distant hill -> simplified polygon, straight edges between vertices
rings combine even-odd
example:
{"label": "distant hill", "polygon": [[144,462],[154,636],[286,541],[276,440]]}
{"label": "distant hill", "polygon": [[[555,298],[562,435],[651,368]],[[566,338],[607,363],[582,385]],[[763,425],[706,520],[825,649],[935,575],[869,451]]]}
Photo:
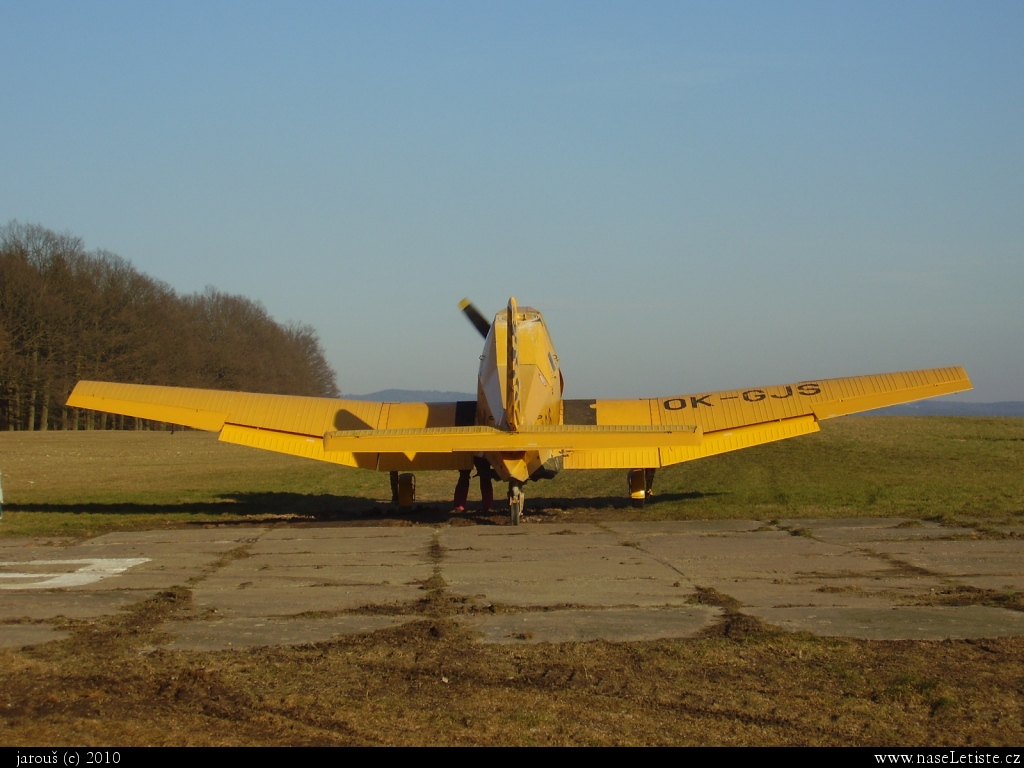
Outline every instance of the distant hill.
{"label": "distant hill", "polygon": [[476,395],[467,393],[447,391],[430,391],[389,389],[360,395],[348,394],[342,396],[347,399],[383,402],[445,402],[468,401],[476,400]]}
{"label": "distant hill", "polygon": [[937,401],[927,400],[918,402],[892,406],[867,412],[861,415],[880,416],[965,416],[988,417],[1024,417],[1024,401],[1009,401],[989,403],[974,403],[950,401]]}
{"label": "distant hill", "polygon": [[[886,416],[966,416],[989,417],[1024,417],[1024,401],[1011,401],[991,403],[976,403],[926,400],[918,402],[882,408],[855,415]],[[477,395],[462,392],[389,389],[362,395],[342,395],[348,399],[384,402],[449,402],[475,400]]]}

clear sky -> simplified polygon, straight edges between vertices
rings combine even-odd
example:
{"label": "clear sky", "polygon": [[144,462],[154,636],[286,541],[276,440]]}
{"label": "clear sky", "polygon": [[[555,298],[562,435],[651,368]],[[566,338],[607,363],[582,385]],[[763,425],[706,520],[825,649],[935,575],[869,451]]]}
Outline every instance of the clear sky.
{"label": "clear sky", "polygon": [[394,388],[474,391],[480,339],[456,309],[465,294],[491,315],[512,295],[546,314],[573,398],[653,396],[955,364],[965,364],[977,387],[962,400],[1024,400],[1024,2],[522,2],[31,2],[0,2],[0,224],[14,219],[80,235],[88,247],[111,250],[183,293],[215,287],[261,301],[276,318],[310,323],[318,330],[344,393]]}

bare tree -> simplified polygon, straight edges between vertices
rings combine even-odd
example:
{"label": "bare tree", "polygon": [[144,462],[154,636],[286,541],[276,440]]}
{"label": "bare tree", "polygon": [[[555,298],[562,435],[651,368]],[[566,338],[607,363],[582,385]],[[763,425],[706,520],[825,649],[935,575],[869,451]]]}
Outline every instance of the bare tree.
{"label": "bare tree", "polygon": [[[179,297],[169,286],[141,273],[117,255],[103,251],[86,253],[80,238],[14,222],[0,228],[0,429],[78,428],[81,420],[62,405],[75,382],[83,378],[304,395],[337,396],[336,376],[325,359],[315,329],[301,324],[280,325],[259,302],[209,288],[204,293]],[[108,422],[102,415],[97,419],[101,429]]]}

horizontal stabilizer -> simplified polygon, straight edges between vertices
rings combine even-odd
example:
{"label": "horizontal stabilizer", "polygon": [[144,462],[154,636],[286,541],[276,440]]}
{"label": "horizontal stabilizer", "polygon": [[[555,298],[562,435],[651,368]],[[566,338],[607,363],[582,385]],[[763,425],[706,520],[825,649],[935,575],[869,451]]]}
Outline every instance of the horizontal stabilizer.
{"label": "horizontal stabilizer", "polygon": [[669,426],[572,426],[554,425],[529,427],[512,432],[482,426],[423,429],[355,430],[329,432],[324,435],[324,450],[363,453],[415,452],[420,453],[470,452],[504,452],[546,450],[565,452],[610,449],[651,449],[700,445],[702,438],[701,427],[691,425]]}

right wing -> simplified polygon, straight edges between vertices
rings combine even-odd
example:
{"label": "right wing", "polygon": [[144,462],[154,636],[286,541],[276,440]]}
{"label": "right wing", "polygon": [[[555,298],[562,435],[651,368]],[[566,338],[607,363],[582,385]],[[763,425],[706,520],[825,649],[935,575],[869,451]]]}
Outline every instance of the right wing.
{"label": "right wing", "polygon": [[573,452],[564,458],[566,469],[660,467],[819,431],[818,421],[824,419],[971,389],[971,382],[962,366],[824,380],[812,380],[786,385],[638,400],[572,400],[563,402],[564,424],[601,426],[622,425],[658,425],[665,428],[689,426],[699,431],[702,437],[698,444],[677,446],[664,444],[640,450],[614,449]]}

